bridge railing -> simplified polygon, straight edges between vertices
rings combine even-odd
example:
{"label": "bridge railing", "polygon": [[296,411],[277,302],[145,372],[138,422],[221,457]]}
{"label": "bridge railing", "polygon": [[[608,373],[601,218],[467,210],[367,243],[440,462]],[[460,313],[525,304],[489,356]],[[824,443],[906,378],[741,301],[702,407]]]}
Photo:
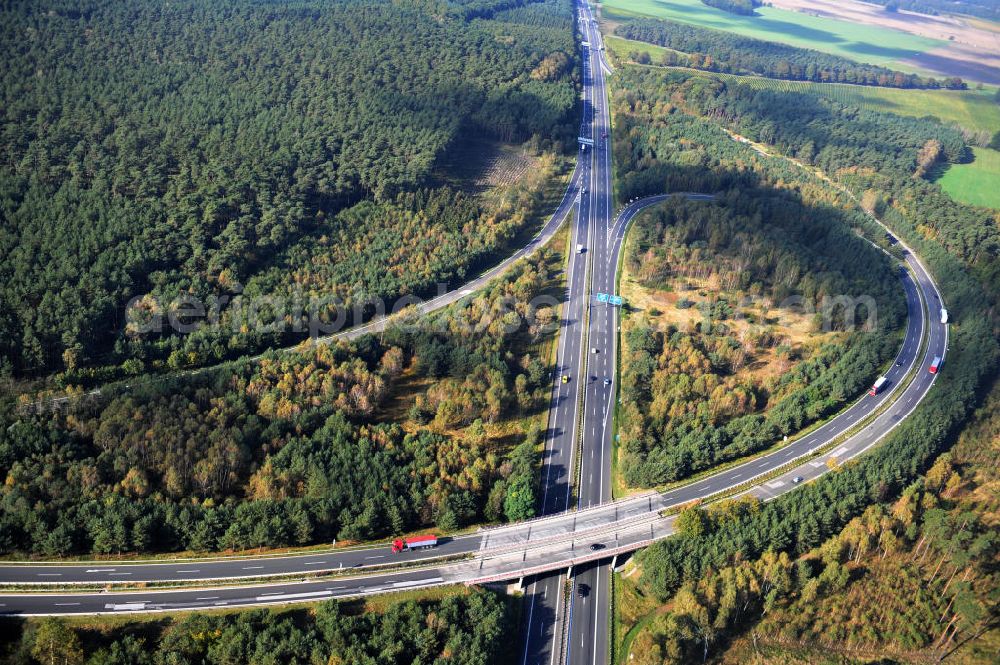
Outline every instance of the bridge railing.
{"label": "bridge railing", "polygon": [[574,528],[565,532],[552,534],[538,539],[513,542],[492,548],[480,549],[477,554],[481,556],[492,556],[538,548],[566,539],[572,535],[572,540],[581,540],[616,531],[648,521],[653,522],[662,519],[658,511],[651,510],[640,514],[578,530]]}
{"label": "bridge railing", "polygon": [[586,563],[610,558],[622,554],[629,553],[647,546],[660,539],[667,537],[669,533],[665,533],[659,536],[654,535],[649,538],[618,546],[556,561],[487,575],[479,575],[463,582],[467,585],[480,584],[524,577],[526,576],[559,570]]}
{"label": "bridge railing", "polygon": [[502,530],[515,530],[526,526],[530,527],[541,522],[562,520],[571,515],[581,516],[600,511],[616,505],[622,506],[631,503],[637,503],[644,499],[649,501],[661,495],[654,490],[640,494],[604,502],[573,511],[567,511],[540,516],[511,524],[505,524],[478,528],[476,533],[487,534]]}

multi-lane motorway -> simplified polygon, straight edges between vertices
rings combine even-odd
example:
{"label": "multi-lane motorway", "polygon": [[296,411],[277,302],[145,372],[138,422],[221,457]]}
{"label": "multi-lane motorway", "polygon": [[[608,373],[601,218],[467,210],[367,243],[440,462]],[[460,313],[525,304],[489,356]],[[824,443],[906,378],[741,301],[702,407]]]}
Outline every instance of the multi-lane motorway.
{"label": "multi-lane motorway", "polygon": [[[541,509],[543,515],[572,509],[576,498],[572,493],[580,426],[579,414],[581,390],[585,382],[583,370],[586,360],[584,344],[588,307],[588,273],[591,256],[589,249],[595,214],[599,214],[602,203],[597,193],[600,171],[596,158],[604,147],[597,129],[595,106],[605,95],[594,76],[593,57],[582,58],[583,93],[583,115],[580,136],[594,142],[593,148],[580,145],[578,207],[572,230],[571,248],[566,277],[567,296],[562,308],[560,338],[556,362],[554,387],[550,410],[542,478],[543,495]],[[525,587],[526,611],[524,662],[553,662],[559,655],[565,617],[564,574],[560,571],[552,574],[530,577]]]}
{"label": "multi-lane motorway", "polygon": [[[302,555],[118,563],[40,564],[0,564],[0,583],[53,585],[207,581],[201,588],[151,589],[121,593],[77,593],[63,592],[0,595],[0,612],[31,614],[161,611],[303,602],[476,580],[526,578],[524,663],[604,663],[608,654],[608,587],[611,576],[606,562],[581,563],[614,551],[630,549],[670,534],[672,519],[659,517],[656,511],[738,488],[767,500],[828,471],[830,456],[841,462],[870,448],[902,421],[929,390],[936,376],[926,372],[933,356],[945,356],[948,331],[936,316],[941,294],[915,255],[903,248],[908,271],[901,272],[909,317],[899,356],[886,372],[889,387],[876,397],[865,396],[819,428],[777,450],[673,490],[608,505],[617,342],[617,310],[595,302],[594,293],[614,293],[616,269],[627,227],[638,211],[667,197],[654,197],[631,204],[614,219],[611,213],[610,129],[599,38],[588,7],[581,4],[581,26],[592,47],[585,57],[583,137],[594,139],[594,147],[584,150],[562,203],[540,235],[516,255],[519,259],[547,241],[575,206],[566,291],[542,473],[542,511],[553,516],[443,541],[438,548],[418,553],[391,554],[387,545]],[[510,264],[504,265],[432,303],[431,308],[460,299]],[[345,574],[291,582],[285,578],[321,572]],[[422,559],[428,565],[413,569],[388,570],[388,564],[419,564]],[[211,580],[234,580],[244,578],[243,586],[213,584]],[[711,205],[711,195],[683,194]],[[574,563],[567,597],[565,570]],[[266,582],[267,576],[285,576],[279,581]],[[824,446],[830,448],[819,457],[813,453]],[[447,555],[463,560],[441,561]]]}
{"label": "multi-lane motorway", "polygon": [[[613,307],[595,302],[597,294],[614,294],[617,261],[611,254],[609,235],[612,220],[613,202],[610,139],[611,126],[601,49],[601,38],[590,7],[582,4],[580,11],[587,40],[591,44],[589,69],[594,91],[593,124],[595,139],[592,174],[592,211],[587,248],[589,258],[590,280],[586,293],[587,307],[586,351],[580,377],[584,392],[582,423],[580,475],[578,479],[578,503],[582,509],[611,499],[612,424],[616,389],[615,377],[617,336],[617,310]],[[610,566],[595,562],[580,566],[573,576],[568,602],[566,641],[563,646],[564,660],[570,663],[590,663],[608,652],[608,622]]]}

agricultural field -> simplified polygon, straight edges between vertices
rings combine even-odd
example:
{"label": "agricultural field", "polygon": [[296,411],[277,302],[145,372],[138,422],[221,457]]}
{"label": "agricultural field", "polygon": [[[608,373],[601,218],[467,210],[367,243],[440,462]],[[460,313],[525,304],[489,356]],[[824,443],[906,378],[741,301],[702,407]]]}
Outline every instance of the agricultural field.
{"label": "agricultural field", "polygon": [[664,53],[672,51],[671,49],[648,43],[624,38],[612,35],[606,35],[604,38],[604,44],[610,51],[622,61],[628,61],[629,57],[629,53],[638,52],[638,53],[645,52],[649,54],[653,63],[659,63]]}
{"label": "agricultural field", "polygon": [[917,54],[945,46],[949,42],[876,27],[768,7],[759,8],[757,17],[740,16],[709,7],[697,0],[603,0],[602,9],[605,16],[613,20],[619,20],[637,16],[649,16],[683,22],[704,27],[730,31],[746,36],[814,49],[859,61],[910,71],[917,70],[900,62]]}
{"label": "agricultural field", "polygon": [[968,164],[953,164],[948,166],[937,182],[955,200],[974,205],[1000,209],[1000,190],[997,186],[1000,181],[1000,151],[983,148],[972,148],[976,159]]}
{"label": "agricultural field", "polygon": [[987,138],[1000,129],[1000,106],[993,99],[993,91],[977,91],[921,90],[777,80],[758,77],[721,74],[709,74],[730,81],[734,81],[759,89],[766,88],[789,92],[802,92],[819,95],[850,105],[854,105],[862,108],[916,117],[933,116],[945,123],[956,125],[970,133],[980,133]]}
{"label": "agricultural field", "polygon": [[876,4],[851,0],[772,0],[768,3],[777,8],[801,12],[815,16],[887,28],[934,39],[947,40],[947,45],[906,59],[907,63],[913,66],[945,71],[970,80],[997,83],[1000,76],[1000,51],[997,47],[1000,39],[1000,24],[991,21],[956,15],[933,16],[907,11],[888,12]]}
{"label": "agricultural field", "polygon": [[[745,76],[708,72],[697,70],[698,75],[712,76],[750,86],[755,89],[770,89],[785,92],[801,92],[818,95],[849,105],[857,106],[867,110],[875,110],[916,117],[934,116],[943,123],[957,126],[964,130],[973,144],[986,144],[1000,128],[1000,105],[995,102],[993,89],[959,91],[887,88],[844,84],[780,80],[754,76]],[[628,61],[630,52],[647,52],[654,65],[660,62],[664,53],[670,50],[659,46],[609,35],[605,37],[605,45],[622,61]]]}

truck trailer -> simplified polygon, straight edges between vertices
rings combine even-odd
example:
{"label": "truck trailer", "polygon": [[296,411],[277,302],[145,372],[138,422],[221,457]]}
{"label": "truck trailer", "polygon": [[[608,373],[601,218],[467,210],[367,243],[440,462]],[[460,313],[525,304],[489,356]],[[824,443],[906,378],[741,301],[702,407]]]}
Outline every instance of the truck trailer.
{"label": "truck trailer", "polygon": [[416,536],[408,538],[398,538],[392,541],[392,553],[396,554],[406,551],[414,551],[436,547],[438,543],[438,538],[434,535],[424,535],[422,536]]}
{"label": "truck trailer", "polygon": [[874,383],[868,393],[871,396],[876,396],[886,384],[887,380],[886,376],[880,376]]}
{"label": "truck trailer", "polygon": [[940,367],[942,360],[942,358],[938,356],[935,356],[932,363],[929,368],[929,373],[933,374],[937,373]]}

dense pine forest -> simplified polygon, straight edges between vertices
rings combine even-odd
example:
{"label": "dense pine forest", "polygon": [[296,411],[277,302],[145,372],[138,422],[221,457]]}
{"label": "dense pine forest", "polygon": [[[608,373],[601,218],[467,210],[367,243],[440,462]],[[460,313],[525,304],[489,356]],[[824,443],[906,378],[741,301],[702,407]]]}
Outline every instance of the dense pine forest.
{"label": "dense pine forest", "polygon": [[[963,438],[954,452],[942,455],[923,478],[906,487],[897,499],[869,506],[841,530],[797,557],[775,548],[752,560],[735,560],[682,583],[676,593],[661,595],[660,581],[645,575],[642,586],[622,588],[630,601],[651,607],[653,602],[670,602],[674,611],[654,620],[629,646],[638,665],[691,662],[707,653],[725,663],[758,662],[832,662],[832,651],[851,662],[880,652],[897,663],[952,656],[956,647],[963,646],[962,662],[993,663],[992,641],[975,642],[998,619],[994,593],[999,581],[995,565],[1000,543],[993,527],[1000,507],[990,487],[988,456],[997,450],[983,450],[980,442]],[[734,503],[703,510],[694,507],[681,515],[681,538],[703,538],[725,529],[725,521],[754,511],[754,505]],[[799,659],[786,661],[790,650]]]}
{"label": "dense pine forest", "polygon": [[[134,336],[126,324],[126,304],[138,297],[140,311],[166,307],[181,294],[219,303],[238,295],[335,295],[346,302],[429,290],[436,281],[460,276],[523,227],[529,207],[478,200],[441,181],[436,170],[446,155],[472,137],[529,143],[529,150],[559,152],[572,135],[576,94],[570,3],[566,0],[476,0],[472,2],[309,1],[283,5],[251,0],[153,2],[149,0],[13,1],[0,8],[0,137],[0,372],[8,376],[69,370],[69,382],[87,380],[83,367],[104,366],[103,379],[152,367],[200,365],[290,340],[279,332],[245,330],[222,310],[223,329]],[[387,262],[418,267],[398,274],[384,269]],[[533,195],[512,192],[515,204]]]}
{"label": "dense pine forest", "polygon": [[[828,206],[807,206],[796,195],[763,187],[731,190],[711,206],[678,200],[649,213],[633,227],[627,262],[642,284],[653,289],[681,289],[679,306],[690,306],[684,290],[691,278],[706,280],[718,290],[693,313],[694,327],[672,325],[663,330],[651,329],[642,321],[627,321],[622,374],[621,445],[623,478],[631,486],[650,486],[676,480],[769,447],[811,423],[837,412],[869,385],[898,347],[896,332],[905,314],[899,282],[890,263],[853,233],[840,212]],[[785,340],[770,323],[802,310],[812,313],[809,333],[841,332],[837,337],[808,348]],[[762,381],[742,371],[761,350],[773,347],[784,371]],[[823,300],[862,295],[871,298],[866,307],[875,309],[871,323],[865,305],[852,312],[837,306],[824,313]],[[698,149],[691,142],[676,156]],[[716,135],[717,143],[731,142],[726,136]],[[654,138],[662,146],[665,131]]]}
{"label": "dense pine forest", "polygon": [[428,526],[447,531],[480,521],[522,520],[535,514],[540,427],[536,416],[545,409],[550,371],[548,356],[555,311],[531,302],[538,296],[553,295],[559,256],[545,252],[517,267],[477,297],[429,318],[376,336],[243,362],[194,376],[174,376],[117,394],[107,389],[100,397],[77,400],[69,409],[33,414],[6,413],[0,420],[0,475],[6,479],[0,493],[0,551],[6,553],[63,554],[242,549],[380,538]]}
{"label": "dense pine forest", "polygon": [[733,74],[752,74],[779,79],[903,88],[931,88],[966,89],[966,85],[960,78],[954,77],[941,80],[892,70],[884,67],[862,63],[811,49],[805,49],[671,21],[652,19],[637,19],[616,26],[615,34],[628,39],[650,43],[671,49],[664,54],[663,64]]}
{"label": "dense pine forest", "polygon": [[[888,262],[852,230],[880,235],[863,213],[849,210],[851,202],[802,170],[778,161],[757,159],[753,149],[737,141],[711,121],[682,112],[687,93],[706,83],[703,78],[626,68],[614,101],[617,128],[613,150],[620,175],[615,182],[621,201],[665,191],[722,192],[717,205],[674,202],[637,224],[628,259],[630,267],[648,287],[682,285],[688,268],[718,266],[732,302],[724,310],[736,310],[738,298],[752,294],[765,300],[779,317],[781,303],[793,295],[818,308],[823,297],[867,295],[874,299],[878,313],[875,330],[859,329],[805,359],[788,357],[790,369],[770,386],[743,384],[733,378],[739,353],[749,342],[726,329],[727,312],[709,311],[694,330],[669,330],[652,333],[639,324],[626,333],[622,383],[621,467],[624,480],[633,486],[656,486],[766,448],[839,409],[870,383],[896,351],[894,335],[904,314],[899,283]],[[844,321],[830,320],[829,328],[845,330]],[[858,324],[866,319],[861,307]]]}
{"label": "dense pine forest", "polygon": [[[747,502],[721,508],[716,519],[692,510],[681,522],[681,535],[655,544],[639,555],[642,593],[674,602],[667,622],[656,629],[654,656],[676,663],[711,652],[717,639],[745,630],[770,609],[789,602],[792,614],[788,624],[768,624],[774,639],[817,639],[828,644],[847,635],[845,626],[831,626],[794,607],[814,603],[817,596],[841,593],[852,578],[845,565],[871,551],[908,553],[914,563],[888,572],[884,585],[907,584],[917,595],[921,586],[939,595],[905,601],[913,615],[910,629],[894,625],[869,612],[850,629],[869,631],[865,645],[949,649],[962,639],[976,636],[996,618],[989,613],[996,546],[987,526],[966,512],[974,504],[956,502],[963,477],[947,467],[928,470],[936,458],[953,444],[971,409],[994,377],[999,357],[993,308],[999,296],[997,229],[988,211],[956,203],[923,178],[937,161],[961,159],[964,147],[958,133],[935,122],[870,112],[792,93],[759,91],[690,74],[661,72],[633,67],[623,73],[615,113],[626,130],[616,136],[615,155],[640,166],[639,173],[623,175],[618,185],[627,195],[672,188],[727,187],[749,170],[785,171],[781,184],[806,194],[821,190],[847,210],[855,205],[839,197],[848,195],[882,218],[918,252],[934,274],[951,314],[948,363],[924,403],[875,449],[818,480],[766,504]],[[687,157],[691,169],[679,175],[650,156],[638,161],[632,148],[644,135],[676,122],[719,129],[776,147],[782,157],[765,157],[735,139],[728,150]],[[792,564],[780,555],[803,556],[822,546],[812,561]],[[698,146],[678,141],[667,145],[663,153]],[[726,600],[734,593],[746,599],[738,610]],[[932,552],[939,565],[928,569],[922,558]],[[808,175],[817,166],[830,181]],[[851,222],[858,231],[866,232],[864,220]],[[656,112],[641,124],[630,119]],[[739,166],[735,174],[719,156]],[[940,626],[928,623],[936,611]],[[938,568],[949,577],[938,582]]]}
{"label": "dense pine forest", "polygon": [[42,663],[105,665],[178,665],[186,663],[209,665],[270,665],[275,663],[376,665],[410,665],[414,663],[449,663],[457,665],[490,665],[511,662],[511,642],[505,638],[516,628],[516,615],[511,604],[498,594],[483,591],[452,594],[443,597],[370,607],[362,602],[325,602],[310,610],[254,610],[231,614],[197,614],[159,621],[134,621],[99,630],[75,627],[56,617],[33,622],[18,636],[14,630],[0,639],[0,653],[10,665]]}
{"label": "dense pine forest", "polygon": [[[241,326],[240,300],[324,298],[368,317],[374,300],[432,293],[436,284],[466,278],[532,229],[576,139],[578,78],[570,0],[7,0],[0,13],[0,381],[68,385],[75,398],[64,404],[0,401],[0,557],[118,557],[138,553],[243,551],[363,541],[431,529],[439,533],[535,517],[559,303],[565,294],[564,235],[469,297],[428,316],[402,315],[384,332],[348,341],[264,351],[303,340],[303,334]],[[870,451],[769,502],[746,498],[678,507],[675,535],[637,552],[612,589],[612,638],[614,663],[829,662],[938,660],[1000,624],[1000,505],[995,481],[1000,427],[1000,226],[995,212],[956,203],[932,181],[940,166],[970,158],[962,132],[933,121],[865,110],[826,99],[720,80],[691,69],[904,88],[965,87],[813,52],[664,21],[639,19],[618,25],[618,35],[669,47],[664,63],[689,70],[623,65],[610,80],[616,201],[673,191],[715,193],[713,201],[671,200],[639,215],[629,233],[623,281],[676,304],[670,325],[623,308],[614,473],[631,488],[663,486],[759,452],[844,408],[893,360],[906,314],[898,275],[901,250],[874,217],[913,247],[937,280],[950,313],[948,359],[922,404]],[[488,590],[455,586],[286,609],[115,619],[10,618],[0,638],[0,661],[97,665],[509,663],[521,658],[519,600]],[[526,173],[484,192],[459,165],[467,150],[515,148],[530,156]],[[185,296],[219,304],[220,327],[138,334],[134,316],[158,317]],[[855,329],[846,309],[810,317],[801,310],[839,296],[863,298]],[[784,308],[809,324],[796,343],[775,332]],[[706,5],[752,15],[757,0],[702,0]],[[780,370],[751,376],[747,366],[763,355],[780,359]],[[875,0],[918,9],[944,7],[942,0]]]}

